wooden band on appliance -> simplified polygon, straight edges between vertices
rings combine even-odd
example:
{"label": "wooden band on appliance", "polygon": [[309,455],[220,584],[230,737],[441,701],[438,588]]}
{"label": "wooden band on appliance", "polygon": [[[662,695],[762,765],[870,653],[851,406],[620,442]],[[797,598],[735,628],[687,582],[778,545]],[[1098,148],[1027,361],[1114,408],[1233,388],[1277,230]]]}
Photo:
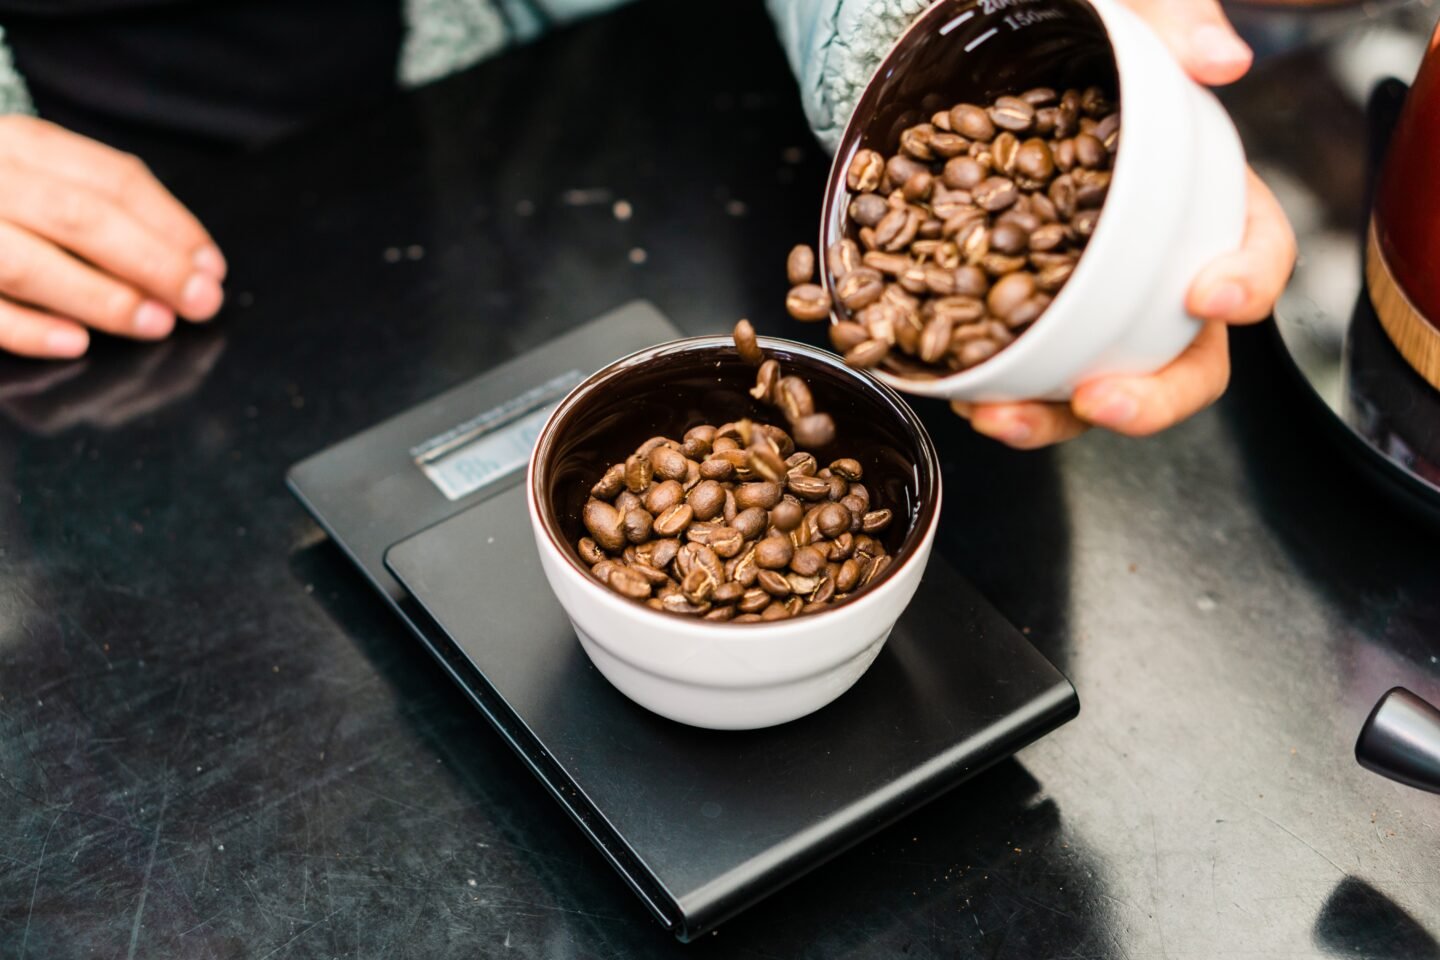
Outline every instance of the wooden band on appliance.
{"label": "wooden band on appliance", "polygon": [[1379,243],[1373,216],[1368,233],[1366,257],[1366,277],[1370,298],[1382,326],[1393,343],[1409,365],[1436,389],[1440,391],[1440,331],[1422,316],[1398,283],[1385,259]]}

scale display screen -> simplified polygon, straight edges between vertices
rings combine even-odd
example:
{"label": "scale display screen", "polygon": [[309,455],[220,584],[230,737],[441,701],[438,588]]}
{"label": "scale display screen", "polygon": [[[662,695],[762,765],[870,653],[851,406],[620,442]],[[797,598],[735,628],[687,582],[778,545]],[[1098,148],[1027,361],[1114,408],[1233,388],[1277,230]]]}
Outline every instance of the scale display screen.
{"label": "scale display screen", "polygon": [[544,424],[564,396],[585,378],[579,370],[571,370],[478,415],[413,448],[410,453],[418,467],[449,500],[459,500],[510,476],[526,465]]}

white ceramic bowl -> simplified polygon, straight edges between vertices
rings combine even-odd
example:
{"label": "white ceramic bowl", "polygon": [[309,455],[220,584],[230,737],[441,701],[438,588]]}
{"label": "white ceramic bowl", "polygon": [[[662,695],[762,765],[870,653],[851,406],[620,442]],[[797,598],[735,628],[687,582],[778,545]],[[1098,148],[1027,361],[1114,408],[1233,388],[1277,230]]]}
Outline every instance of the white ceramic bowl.
{"label": "white ceramic bowl", "polygon": [[719,729],[751,729],[783,723],[817,710],[848,690],[872,663],[920,583],[940,515],[941,480],[934,448],[920,421],[899,396],[869,376],[850,369],[831,354],[798,343],[761,338],[761,346],[786,369],[807,379],[819,407],[835,416],[839,435],[831,447],[815,452],[822,460],[848,456],[861,460],[873,502],[891,508],[896,515],[885,545],[896,561],[868,590],[830,610],[776,622],[740,624],[708,622],[655,610],[614,593],[594,579],[576,553],[575,543],[584,533],[578,517],[590,487],[609,465],[653,435],[677,436],[702,422],[721,423],[745,416],[774,421],[776,412],[756,404],[745,392],[755,376],[725,337],[676,340],[619,360],[579,385],[559,406],[542,429],[527,473],[527,497],[535,538],[546,577],[593,663],[614,686],[641,706],[681,723]]}
{"label": "white ceramic bowl", "polygon": [[[878,373],[888,384],[907,393],[973,402],[1068,398],[1081,382],[1108,374],[1144,374],[1160,369],[1184,351],[1201,327],[1184,309],[1187,288],[1203,266],[1242,242],[1246,207],[1245,157],[1233,124],[1212,94],[1189,79],[1152,29],[1116,0],[1054,0],[1035,6],[961,0],[939,0],[902,35],[870,81],[839,145],[827,190],[821,230],[822,250],[845,234],[845,174],[856,151],[867,146],[888,155],[895,152],[901,130],[956,102],[981,102],[998,94],[1031,87],[1083,85],[1097,76],[1117,75],[1123,130],[1108,196],[1095,231],[1071,278],[1042,317],[1013,344],[988,361],[956,374],[925,381]],[[822,271],[833,295],[829,271]]]}

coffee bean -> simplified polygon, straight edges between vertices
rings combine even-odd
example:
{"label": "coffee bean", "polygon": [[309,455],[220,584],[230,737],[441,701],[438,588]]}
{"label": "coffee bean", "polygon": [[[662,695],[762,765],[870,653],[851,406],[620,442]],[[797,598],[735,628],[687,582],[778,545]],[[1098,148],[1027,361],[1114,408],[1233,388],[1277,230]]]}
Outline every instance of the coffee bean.
{"label": "coffee bean", "polygon": [[746,540],[753,539],[761,535],[770,521],[770,517],[763,508],[753,507],[738,512],[731,524],[741,535]]}
{"label": "coffee bean", "polygon": [[728,558],[736,556],[743,547],[745,538],[741,531],[733,527],[726,526],[717,528],[710,533],[708,544],[719,557]]}
{"label": "coffee bean", "polygon": [[780,374],[780,366],[776,360],[765,360],[760,366],[757,376],[755,385],[749,391],[750,395],[763,403],[769,403],[773,401],[774,389]]}
{"label": "coffee bean", "polygon": [[1010,273],[998,281],[987,298],[987,304],[991,313],[1002,318],[1007,316],[1022,303],[1036,292],[1034,276],[1026,272]]}
{"label": "coffee bean", "polygon": [[809,322],[824,319],[830,314],[832,304],[829,295],[821,286],[811,283],[794,286],[786,297],[786,307],[791,316],[798,320]]}
{"label": "coffee bean", "polygon": [[789,564],[790,570],[805,576],[813,576],[824,568],[827,559],[824,551],[813,545],[799,547],[793,553]]}
{"label": "coffee bean", "polygon": [[927,171],[921,170],[916,172],[906,180],[902,188],[903,193],[906,199],[913,202],[918,202],[930,199],[933,183],[933,176]]}
{"label": "coffee bean", "polygon": [[1052,150],[1052,157],[1057,168],[1062,172],[1067,173],[1072,171],[1079,163],[1075,139],[1071,138],[1057,142]]}
{"label": "coffee bean", "polygon": [[694,520],[709,521],[720,515],[725,503],[725,489],[717,480],[706,479],[697,484],[685,497],[686,502],[691,508]]}
{"label": "coffee bean", "polygon": [[[937,132],[931,137],[929,146],[935,156],[942,159],[950,159],[965,153],[969,146],[969,140],[954,132]],[[948,114],[946,118],[948,123]]]}
{"label": "coffee bean", "polygon": [[836,286],[836,294],[841,304],[849,311],[857,311],[879,300],[884,290],[883,279],[878,271],[862,266],[843,277]]}
{"label": "coffee bean", "polygon": [[758,476],[767,481],[778,482],[785,476],[785,462],[769,444],[757,444],[748,449],[750,469]]}
{"label": "coffee bean", "polygon": [[[833,539],[828,546],[828,557],[832,565],[842,562],[850,557],[854,548],[854,532],[846,530]],[[851,514],[852,520],[852,526],[854,526],[854,514]]]}
{"label": "coffee bean", "polygon": [[814,278],[815,264],[814,252],[810,246],[801,244],[793,247],[787,259],[787,278],[790,285],[794,286],[809,282]]}
{"label": "coffee bean", "polygon": [[1057,293],[1068,280],[1074,269],[1074,263],[1069,262],[1058,264],[1041,269],[1037,276],[1037,287],[1044,292],[1051,294]]}
{"label": "coffee bean", "polygon": [[582,561],[589,565],[593,565],[607,559],[605,554],[598,545],[595,540],[590,537],[584,537],[578,543],[578,552]]}
{"label": "coffee bean", "polygon": [[930,146],[935,130],[930,124],[921,124],[909,128],[902,132],[900,140],[900,148],[907,155],[917,160],[926,161],[934,159],[934,154]]}
{"label": "coffee bean", "polygon": [[836,428],[830,413],[818,412],[804,417],[792,424],[796,442],[808,447],[818,449],[829,446],[835,440]]}
{"label": "coffee bean", "polygon": [[859,196],[852,200],[849,209],[849,215],[852,220],[864,226],[874,227],[889,210],[889,206],[883,198],[875,194],[866,193]]}
{"label": "coffee bean", "polygon": [[869,339],[869,334],[865,327],[858,323],[847,321],[831,324],[830,331],[830,339],[836,350],[842,353],[847,353],[854,348]]}
{"label": "coffee bean", "polygon": [[769,522],[779,531],[787,533],[800,525],[804,515],[804,509],[796,499],[786,497],[768,512]]}
{"label": "coffee bean", "polygon": [[884,171],[885,160],[877,151],[862,148],[853,158],[847,172],[847,186],[852,192],[861,193],[871,192],[878,186]]}
{"label": "coffee bean", "polygon": [[650,459],[655,475],[663,480],[682,480],[686,477],[689,460],[680,452],[668,447],[660,447],[650,452]]}
{"label": "coffee bean", "polygon": [[784,568],[790,563],[794,550],[792,543],[788,538],[780,536],[770,536],[759,541],[755,548],[755,563],[759,568],[767,570],[775,570]]}
{"label": "coffee bean", "polygon": [[1026,257],[1018,255],[1014,256],[993,252],[985,255],[978,264],[989,276],[999,279],[1024,268],[1027,262]]}
{"label": "coffee bean", "polygon": [[735,491],[736,506],[741,510],[757,507],[768,509],[775,506],[779,502],[781,494],[781,488],[778,483],[769,481],[759,481],[741,484]]}
{"label": "coffee bean", "polygon": [[854,241],[847,238],[836,242],[827,250],[827,261],[830,272],[837,277],[843,276],[860,265],[862,253],[859,247]]}
{"label": "coffee bean", "polygon": [[995,136],[995,126],[991,118],[983,108],[970,104],[961,104],[951,109],[950,117],[953,131],[973,141],[988,142]]}
{"label": "coffee bean", "polygon": [[795,474],[809,476],[813,476],[819,471],[818,462],[814,455],[807,452],[798,452],[785,459],[787,475]]}
{"label": "coffee bean", "polygon": [[811,391],[803,379],[795,376],[785,376],[778,382],[776,393],[777,404],[789,421],[794,422],[814,412],[815,408]]}
{"label": "coffee bean", "polygon": [[979,185],[987,175],[986,169],[976,159],[966,156],[959,156],[947,161],[942,174],[942,181],[946,187],[958,190],[970,190]]}
{"label": "coffee bean", "polygon": [[734,620],[737,617],[735,608],[731,606],[716,606],[711,609],[702,616],[702,620],[713,622],[725,622]]}
{"label": "coffee bean", "polygon": [[1036,321],[1050,305],[1051,297],[1043,293],[1038,293],[1025,301],[1012,311],[1005,319],[1006,325],[1012,329],[1016,329],[1027,326]]}
{"label": "coffee bean", "polygon": [[624,567],[617,567],[610,574],[606,583],[613,590],[633,599],[644,599],[650,596],[653,587],[644,577],[632,570]]}
{"label": "coffee bean", "polygon": [[1101,120],[1092,132],[1093,136],[1100,140],[1108,152],[1114,154],[1118,148],[1120,125],[1120,114],[1112,113]]}
{"label": "coffee bean", "polygon": [[1046,181],[1055,174],[1055,166],[1053,156],[1050,148],[1044,140],[1037,138],[1030,138],[1018,150],[1014,168],[1023,176],[1033,181],[1041,182]]}
{"label": "coffee bean", "polygon": [[836,475],[847,481],[859,481],[863,474],[863,467],[857,460],[850,458],[842,458],[832,461],[829,465],[829,469]]}
{"label": "coffee bean", "polygon": [[836,588],[839,592],[847,593],[855,589],[859,582],[864,569],[862,563],[852,557],[843,562],[835,582]]}
{"label": "coffee bean", "polygon": [[796,573],[790,573],[785,576],[793,594],[807,598],[818,589],[822,578],[814,575],[808,576]]}
{"label": "coffee bean", "polygon": [[635,508],[625,514],[622,522],[626,538],[631,544],[640,544],[650,539],[652,530],[653,516],[646,510],[642,508]]}
{"label": "coffee bean", "polygon": [[824,505],[817,515],[817,525],[821,533],[827,538],[833,538],[849,530],[851,522],[851,516],[848,510],[839,503],[832,502]]}
{"label": "coffee bean", "polygon": [[1029,130],[1034,123],[1035,109],[1032,105],[1016,97],[999,97],[988,111],[989,118],[995,126],[1005,130],[1018,133]]}
{"label": "coffee bean", "polygon": [[590,495],[597,498],[608,500],[617,495],[624,486],[625,474],[623,465],[617,464],[610,467],[601,479],[591,488]]}
{"label": "coffee bean", "polygon": [[1075,183],[1072,178],[1073,174],[1065,174],[1055,179],[1051,184],[1048,190],[1048,196],[1058,211],[1062,219],[1069,220],[1073,217],[1077,208]]}
{"label": "coffee bean", "polygon": [[654,534],[661,537],[673,537],[684,531],[694,519],[694,510],[687,502],[674,505],[655,518],[653,525]]}
{"label": "coffee bean", "polygon": [[757,583],[762,590],[774,597],[786,597],[792,592],[787,578],[777,570],[768,568],[761,570],[757,577]]}
{"label": "coffee bean", "polygon": [[976,204],[986,211],[997,212],[1010,206],[1018,199],[1019,193],[1015,184],[1012,180],[1002,177],[991,177],[976,187],[972,192]]}
{"label": "coffee bean", "polygon": [[763,359],[763,355],[758,347],[756,333],[752,324],[746,319],[742,318],[736,325],[732,333],[732,338],[742,360],[752,365],[759,365]]}
{"label": "coffee bean", "polygon": [[1020,140],[1012,133],[1007,131],[998,134],[991,146],[991,153],[993,165],[995,170],[1007,177],[1014,177],[1018,155],[1020,148]]}
{"label": "coffee bean", "polygon": [[925,326],[920,338],[918,354],[925,363],[939,363],[949,350],[953,321],[947,317],[938,315]]}
{"label": "coffee bean", "polygon": [[891,522],[893,517],[892,511],[887,508],[867,513],[862,517],[862,528],[866,534],[874,534],[887,529]]}
{"label": "coffee bean", "polygon": [[1107,171],[1082,169],[1075,171],[1070,175],[1075,184],[1075,199],[1077,207],[1083,209],[1095,209],[1102,205],[1107,195],[1112,175]]}
{"label": "coffee bean", "polygon": [[760,587],[756,587],[745,591],[736,608],[744,613],[757,613],[770,605],[772,601],[772,596]]}
{"label": "coffee bean", "polygon": [[1059,98],[1057,91],[1048,87],[1037,87],[1020,94],[1018,98],[1035,107],[1043,107],[1057,102]]}
{"label": "coffee bean", "polygon": [[878,365],[888,354],[890,346],[883,341],[871,339],[854,346],[845,356],[845,362],[851,366],[861,369],[869,369]]}
{"label": "coffee bean", "polygon": [[1100,118],[1110,112],[1110,103],[1103,89],[1097,86],[1091,86],[1084,90],[1081,96],[1080,106],[1085,115],[1092,118]]}
{"label": "coffee bean", "polygon": [[990,239],[990,248],[1004,254],[1012,255],[1020,253],[1028,248],[1029,242],[1029,234],[1024,228],[1013,222],[1008,221],[998,223],[991,232]]}
{"label": "coffee bean", "polygon": [[828,481],[819,477],[799,476],[791,476],[786,479],[786,486],[790,493],[804,500],[819,500],[828,496],[830,486]]}
{"label": "coffee bean", "polygon": [[587,501],[582,511],[582,522],[596,542],[607,551],[618,552],[624,547],[626,541],[623,524],[623,515],[612,506],[601,501],[592,499]]}
{"label": "coffee bean", "polygon": [[734,467],[728,460],[717,455],[713,455],[700,464],[700,474],[705,479],[723,481],[730,479],[734,474]]}
{"label": "coffee bean", "polygon": [[975,366],[991,357],[998,352],[999,347],[994,341],[987,339],[979,339],[966,342],[958,354],[958,359],[963,369]]}
{"label": "coffee bean", "polygon": [[1093,135],[1083,133],[1074,139],[1076,159],[1080,166],[1094,170],[1103,168],[1109,162],[1109,155],[1102,141]]}
{"label": "coffee bean", "polygon": [[985,303],[977,297],[957,296],[932,301],[934,318],[943,318],[954,324],[962,324],[974,321],[985,314]]}
{"label": "coffee bean", "polygon": [[1097,208],[1078,211],[1072,220],[1072,225],[1079,237],[1088,239],[1093,233],[1098,221],[1100,212]]}
{"label": "coffee bean", "polygon": [[1061,223],[1050,223],[1042,226],[1029,235],[1028,244],[1031,251],[1046,252],[1057,249],[1070,241],[1070,229]]}
{"label": "coffee bean", "polygon": [[712,602],[719,604],[731,604],[741,599],[745,592],[745,586],[733,581],[726,581],[715,588],[711,598]]}

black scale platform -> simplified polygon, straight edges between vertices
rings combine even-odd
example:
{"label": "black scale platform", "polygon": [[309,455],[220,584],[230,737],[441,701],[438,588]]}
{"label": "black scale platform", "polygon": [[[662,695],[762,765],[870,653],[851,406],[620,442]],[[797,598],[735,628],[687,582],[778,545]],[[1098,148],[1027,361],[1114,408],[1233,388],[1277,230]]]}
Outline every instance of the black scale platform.
{"label": "black scale platform", "polygon": [[589,663],[545,581],[532,540],[522,483],[526,456],[545,414],[578,379],[624,354],[679,336],[678,331],[649,304],[635,303],[599,318],[544,346],[298,464],[287,478],[294,493],[391,604],[662,923],[683,940],[691,939],[842,850],[1067,721],[1079,710],[1074,688],[940,556],[932,556],[923,584],[874,665],[852,690],[816,714],[774,729],[738,733],[694,729],[654,716],[615,691]]}

